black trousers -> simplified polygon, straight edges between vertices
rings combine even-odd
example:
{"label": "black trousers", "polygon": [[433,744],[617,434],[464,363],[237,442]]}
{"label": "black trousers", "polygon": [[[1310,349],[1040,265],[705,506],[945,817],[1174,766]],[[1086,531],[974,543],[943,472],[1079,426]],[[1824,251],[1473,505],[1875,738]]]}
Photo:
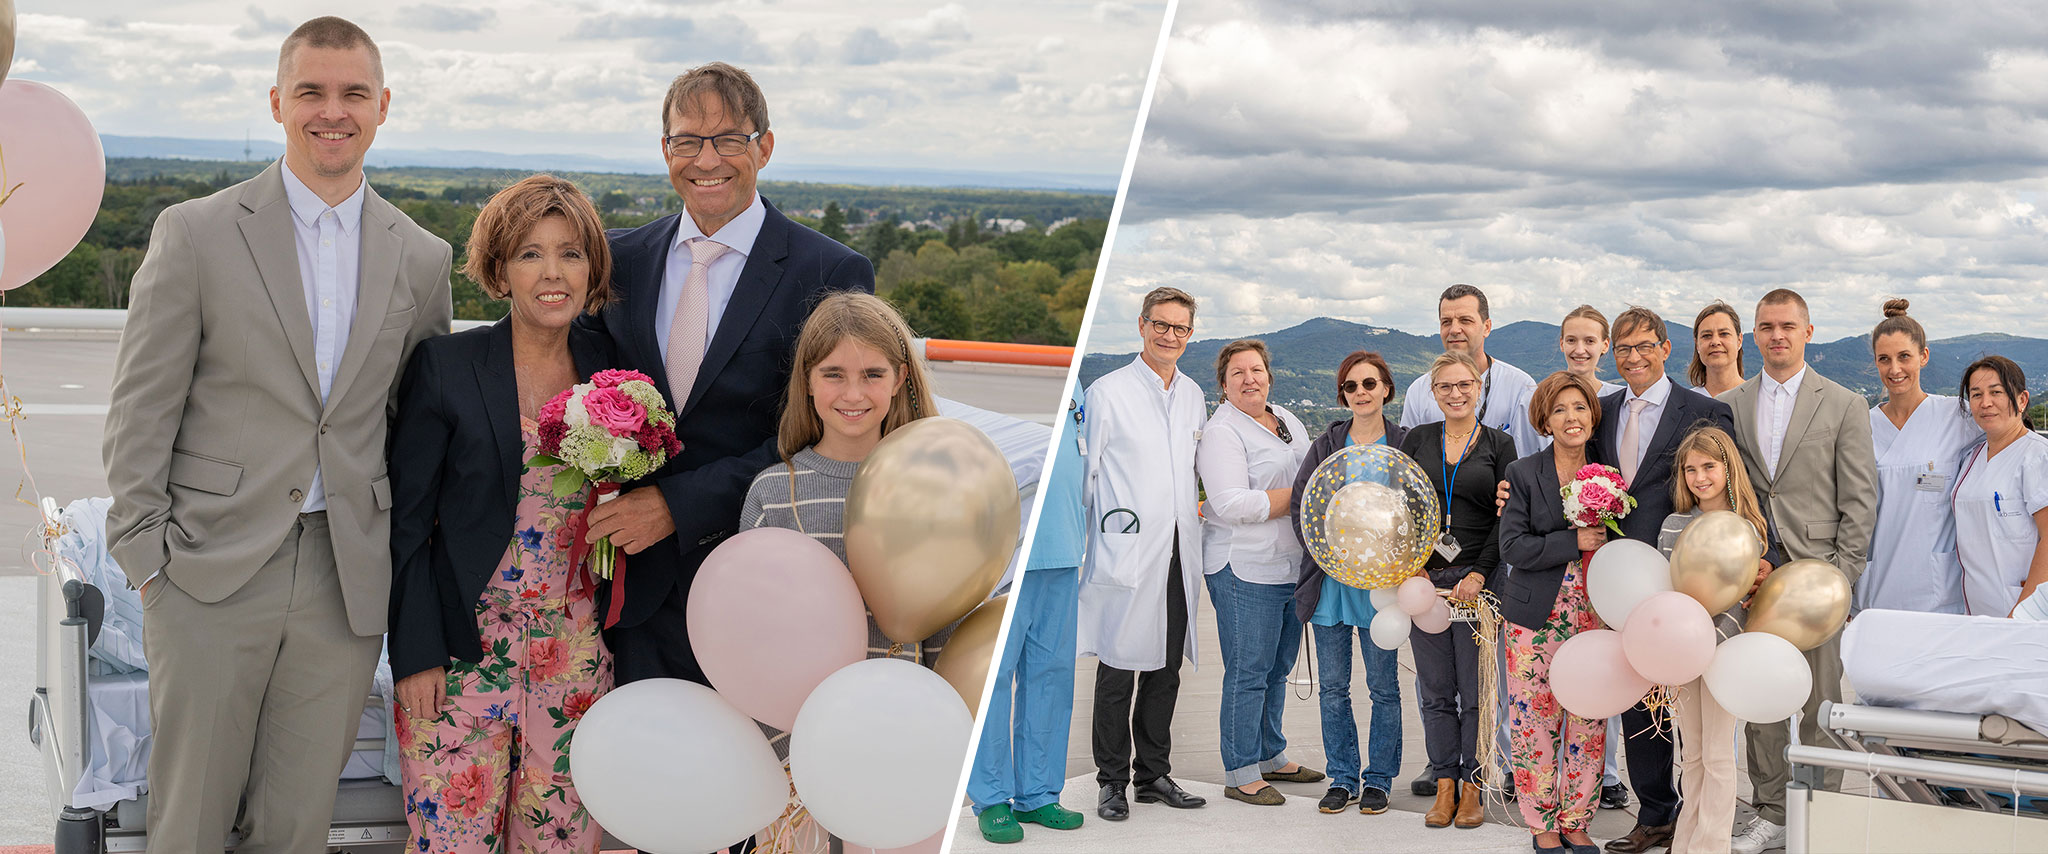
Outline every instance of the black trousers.
{"label": "black trousers", "polygon": [[1480,655],[1474,622],[1453,622],[1445,632],[1431,634],[1414,627],[1410,637],[1418,681],[1418,704],[1424,732],[1430,779],[1452,778],[1461,782],[1476,782],[1479,752],[1478,706],[1479,698],[1477,675]]}
{"label": "black trousers", "polygon": [[1166,662],[1162,669],[1139,672],[1098,665],[1093,703],[1092,744],[1099,785],[1125,785],[1134,781],[1141,786],[1170,773],[1171,727],[1180,684],[1180,669],[1189,619],[1176,532],[1170,562],[1166,597],[1167,627],[1165,640]]}
{"label": "black trousers", "polygon": [[1621,723],[1625,744],[1625,758],[1630,782],[1640,803],[1637,823],[1646,827],[1675,824],[1681,809],[1681,797],[1676,785],[1674,770],[1674,743],[1671,737],[1676,724],[1663,714],[1662,731],[1658,730],[1657,721],[1641,703],[1621,713]]}
{"label": "black trousers", "polygon": [[675,584],[647,619],[636,626],[617,626],[604,631],[604,640],[613,657],[614,678],[617,685],[653,678],[674,678],[709,685],[693,653],[686,625],[687,585]]}

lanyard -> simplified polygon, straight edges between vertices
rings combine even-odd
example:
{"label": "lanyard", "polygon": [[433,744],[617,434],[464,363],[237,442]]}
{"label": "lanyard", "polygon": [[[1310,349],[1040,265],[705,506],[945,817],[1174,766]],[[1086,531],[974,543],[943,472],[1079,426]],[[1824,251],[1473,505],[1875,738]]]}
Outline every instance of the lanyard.
{"label": "lanyard", "polygon": [[1497,360],[1490,360],[1491,363],[1486,371],[1481,374],[1479,394],[1481,400],[1475,418],[1476,424],[1484,424],[1490,401],[1488,397],[1489,381],[1492,371],[1497,365]]}
{"label": "lanyard", "polygon": [[1445,497],[1443,506],[1445,537],[1450,536],[1451,512],[1451,498],[1457,472],[1467,457],[1478,432],[1484,425],[1475,421],[1472,431],[1468,435],[1458,463],[1452,465],[1446,461],[1440,468],[1440,472],[1448,469],[1448,474],[1445,478],[1444,489]]}

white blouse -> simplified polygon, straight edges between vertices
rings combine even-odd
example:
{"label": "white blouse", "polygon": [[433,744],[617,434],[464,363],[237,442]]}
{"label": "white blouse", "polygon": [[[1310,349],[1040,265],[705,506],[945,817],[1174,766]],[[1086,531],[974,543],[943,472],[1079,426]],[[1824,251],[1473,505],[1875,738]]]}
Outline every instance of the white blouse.
{"label": "white blouse", "polygon": [[1203,572],[1213,574],[1228,564],[1239,580],[1261,584],[1294,584],[1302,547],[1291,529],[1289,513],[1268,519],[1270,504],[1264,490],[1290,487],[1313,439],[1295,415],[1275,403],[1268,406],[1293,440],[1285,442],[1227,400],[1219,405],[1205,425],[1195,464],[1208,500],[1203,513]]}
{"label": "white blouse", "polygon": [[1987,457],[1989,444],[1979,446],[1966,463],[1954,495],[1957,552],[1964,569],[1963,585],[1968,614],[2005,617],[2013,611],[2028,573],[2040,537],[2033,515],[2048,506],[2048,438],[2029,431],[1995,457]]}

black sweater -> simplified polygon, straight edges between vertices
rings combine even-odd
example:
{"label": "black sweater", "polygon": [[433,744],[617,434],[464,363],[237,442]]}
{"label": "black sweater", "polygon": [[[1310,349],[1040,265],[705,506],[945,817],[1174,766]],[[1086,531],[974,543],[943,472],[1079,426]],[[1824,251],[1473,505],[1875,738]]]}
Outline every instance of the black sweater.
{"label": "black sweater", "polygon": [[1434,550],[1424,568],[1432,582],[1439,588],[1451,588],[1469,572],[1479,572],[1491,581],[1500,560],[1495,496],[1509,464],[1517,458],[1514,440],[1502,430],[1481,425],[1461,463],[1447,463],[1443,451],[1444,422],[1434,422],[1411,428],[1401,444],[1401,450],[1417,462],[1436,489],[1440,504],[1444,499],[1445,479],[1455,471],[1456,481],[1451,487],[1450,532],[1461,548],[1456,563],[1447,561]]}

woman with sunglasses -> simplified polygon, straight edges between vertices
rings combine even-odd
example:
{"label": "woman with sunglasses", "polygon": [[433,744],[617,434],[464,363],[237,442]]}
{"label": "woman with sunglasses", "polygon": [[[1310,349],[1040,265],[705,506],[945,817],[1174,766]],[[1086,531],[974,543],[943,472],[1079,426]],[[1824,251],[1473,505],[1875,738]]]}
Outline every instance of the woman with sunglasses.
{"label": "woman with sunglasses", "polygon": [[[1361,814],[1386,812],[1393,778],[1399,773],[1402,755],[1402,716],[1396,652],[1371,643],[1367,631],[1376,612],[1368,592],[1342,583],[1327,575],[1311,556],[1302,555],[1294,596],[1295,617],[1311,626],[1317,658],[1322,733],[1330,785],[1318,808],[1323,813],[1336,814],[1355,801]],[[1348,354],[1337,369],[1339,398],[1353,416],[1333,422],[1311,445],[1295,477],[1291,500],[1293,533],[1299,540],[1301,500],[1311,475],[1327,459],[1347,447],[1383,445],[1399,447],[1407,432],[1385,416],[1383,409],[1395,390],[1389,366],[1378,353],[1362,350]],[[1363,769],[1351,694],[1351,674],[1354,633],[1365,662],[1365,678],[1372,705]]]}
{"label": "woman with sunglasses", "polygon": [[1218,641],[1224,664],[1224,684],[1220,707],[1221,744],[1227,797],[1254,805],[1280,805],[1285,799],[1268,781],[1316,782],[1324,775],[1288,760],[1280,723],[1286,695],[1285,681],[1294,664],[1302,629],[1292,601],[1302,545],[1290,530],[1291,482],[1309,448],[1308,432],[1293,414],[1267,400],[1271,385],[1269,353],[1262,341],[1247,338],[1224,345],[1216,359],[1217,381],[1225,399],[1204,426],[1195,465],[1208,499],[1203,515],[1202,565],[1216,614]]}

